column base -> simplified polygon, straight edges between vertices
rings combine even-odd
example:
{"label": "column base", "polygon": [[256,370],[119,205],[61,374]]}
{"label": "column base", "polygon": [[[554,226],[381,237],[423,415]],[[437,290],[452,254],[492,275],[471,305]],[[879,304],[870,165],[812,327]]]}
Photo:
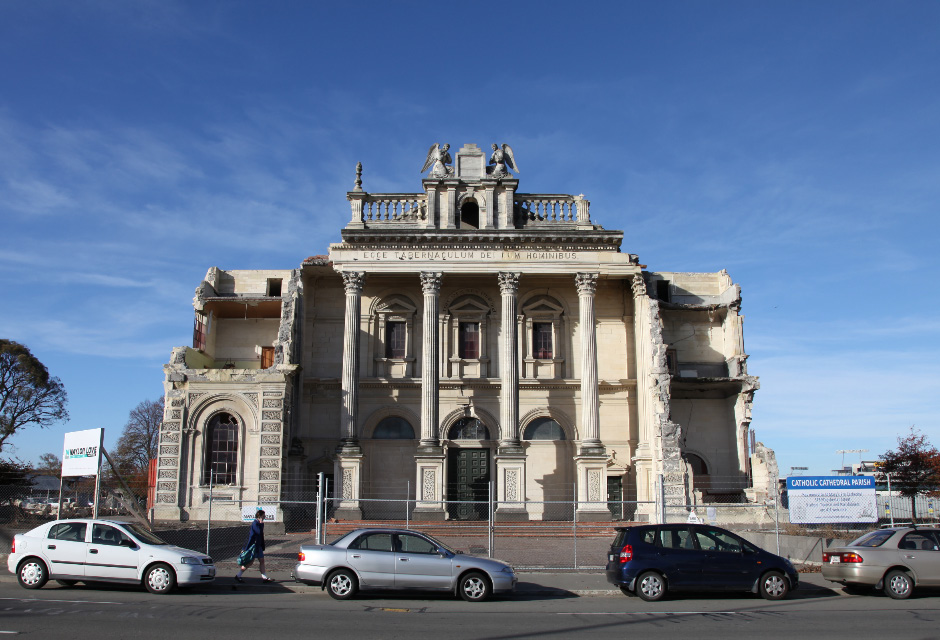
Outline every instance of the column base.
{"label": "column base", "polygon": [[417,507],[412,511],[411,518],[413,521],[438,522],[443,522],[446,518],[446,514],[444,510],[436,507],[428,508],[423,508]]}
{"label": "column base", "polygon": [[522,522],[529,521],[530,517],[527,511],[523,508],[513,508],[509,509],[497,508],[494,513],[494,519],[498,522]]}
{"label": "column base", "polygon": [[612,521],[612,516],[609,510],[605,509],[601,510],[584,510],[578,509],[576,513],[577,521],[580,522],[607,522]]}
{"label": "column base", "polygon": [[345,506],[340,506],[333,512],[333,518],[337,520],[362,520],[363,518],[361,509],[359,507]]}

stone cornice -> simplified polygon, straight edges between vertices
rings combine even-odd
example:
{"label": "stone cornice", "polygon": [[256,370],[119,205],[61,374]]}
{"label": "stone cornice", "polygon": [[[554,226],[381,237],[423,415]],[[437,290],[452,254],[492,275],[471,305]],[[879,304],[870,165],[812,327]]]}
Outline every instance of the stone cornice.
{"label": "stone cornice", "polygon": [[[623,237],[623,231],[560,229],[543,229],[536,231],[476,230],[366,229],[343,229],[342,234],[343,243],[335,247],[348,249],[403,248],[408,249],[423,248],[503,248],[583,250],[619,252]],[[630,255],[631,263],[638,264],[638,257]]]}

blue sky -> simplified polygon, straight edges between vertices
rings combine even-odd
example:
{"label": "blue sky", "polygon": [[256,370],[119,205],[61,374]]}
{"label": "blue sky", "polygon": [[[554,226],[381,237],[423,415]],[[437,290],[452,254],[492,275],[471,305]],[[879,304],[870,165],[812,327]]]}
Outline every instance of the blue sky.
{"label": "blue sky", "polygon": [[836,449],[870,449],[869,459],[893,446],[898,435],[914,424],[940,446],[940,360],[937,239],[940,198],[940,6],[937,2],[548,2],[528,3],[107,1],[0,2],[0,336],[25,343],[68,388],[71,421],[48,429],[21,432],[2,453],[28,461],[61,449],[63,432],[104,426],[107,446],[113,444],[134,405],[162,395],[162,367],[174,346],[190,344],[193,290],[209,268],[295,268],[306,256],[325,253],[350,215],[344,193],[353,187],[355,163],[362,161],[366,191],[418,192],[424,155],[433,143],[511,143],[521,168],[521,191],[586,194],[595,222],[626,232],[623,247],[655,271],[716,271],[724,268],[742,285],[749,370],[761,378],[751,422],[759,440],[776,450],[782,473],[797,465],[822,475],[842,463]]}

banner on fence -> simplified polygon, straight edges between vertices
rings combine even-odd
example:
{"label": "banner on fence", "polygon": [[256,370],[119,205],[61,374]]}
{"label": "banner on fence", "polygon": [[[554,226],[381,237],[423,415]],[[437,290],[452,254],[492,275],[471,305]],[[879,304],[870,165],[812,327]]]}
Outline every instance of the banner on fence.
{"label": "banner on fence", "polygon": [[265,514],[264,522],[272,522],[276,521],[277,508],[276,505],[264,504],[266,505],[261,505],[246,507],[242,507],[242,522],[249,522],[254,520],[256,512],[259,510],[263,510]]}
{"label": "banner on fence", "polygon": [[101,449],[103,438],[103,429],[102,428],[71,432],[64,434],[64,445],[61,477],[95,475],[99,474]]}
{"label": "banner on fence", "polygon": [[821,477],[801,476],[792,476],[787,478],[790,522],[797,524],[826,523],[855,523],[876,522],[878,518],[874,477],[867,476],[825,476]]}

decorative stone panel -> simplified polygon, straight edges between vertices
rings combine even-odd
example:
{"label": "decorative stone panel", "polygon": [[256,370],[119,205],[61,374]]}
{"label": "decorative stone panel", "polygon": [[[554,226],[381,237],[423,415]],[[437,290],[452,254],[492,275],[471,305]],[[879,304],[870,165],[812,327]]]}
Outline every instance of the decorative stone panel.
{"label": "decorative stone panel", "polygon": [[179,443],[180,439],[180,432],[172,432],[170,433],[164,433],[162,437],[162,442],[171,443]]}
{"label": "decorative stone panel", "polygon": [[164,504],[170,504],[174,503],[175,499],[175,494],[157,494],[157,502]]}
{"label": "decorative stone panel", "polygon": [[207,394],[203,393],[191,393],[188,397],[190,404],[191,404],[199,398]]}
{"label": "decorative stone panel", "polygon": [[269,397],[282,397],[283,395],[284,394],[280,391],[264,391],[262,396]]}
{"label": "decorative stone panel", "polygon": [[159,458],[159,466],[164,467],[169,467],[176,468],[178,465],[178,460],[175,458]]}
{"label": "decorative stone panel", "polygon": [[278,409],[282,408],[282,399],[263,399],[263,408],[268,409]]}
{"label": "decorative stone panel", "polygon": [[179,455],[179,445],[162,445],[160,448],[160,455]]}
{"label": "decorative stone panel", "polygon": [[177,422],[168,422],[163,422],[162,431],[180,431],[181,423]]}
{"label": "decorative stone panel", "polygon": [[352,499],[354,495],[353,488],[353,469],[343,469],[342,484],[342,495],[343,499]]}
{"label": "decorative stone panel", "polygon": [[171,406],[174,407],[181,407],[185,404],[183,398],[173,398],[171,401]]}
{"label": "decorative stone panel", "polygon": [[269,457],[270,456],[279,456],[281,452],[279,447],[262,446],[261,449],[261,456]]}
{"label": "decorative stone panel", "polygon": [[508,469],[506,472],[506,479],[505,496],[507,501],[514,501],[518,500],[518,473],[516,469]]}
{"label": "decorative stone panel", "polygon": [[422,498],[426,501],[433,501],[435,498],[435,473],[433,469],[427,468],[423,470],[422,486]]}
{"label": "decorative stone panel", "polygon": [[264,432],[281,432],[281,422],[266,422],[262,424],[261,430]]}
{"label": "decorative stone panel", "polygon": [[273,444],[277,445],[280,444],[280,435],[262,435],[261,440],[261,444]]}
{"label": "decorative stone panel", "polygon": [[600,471],[593,470],[589,472],[588,497],[588,502],[598,502],[601,500],[600,489],[600,479],[601,475]]}
{"label": "decorative stone panel", "polygon": [[279,472],[277,471],[261,471],[260,474],[260,479],[263,481],[278,480]]}
{"label": "decorative stone panel", "polygon": [[262,492],[267,492],[274,493],[278,491],[280,487],[278,484],[261,484],[259,490]]}
{"label": "decorative stone panel", "polygon": [[249,402],[257,409],[258,403],[257,394],[250,393],[248,394],[243,394],[243,397]]}
{"label": "decorative stone panel", "polygon": [[262,412],[262,420],[280,420],[281,416],[281,411],[266,410]]}
{"label": "decorative stone panel", "polygon": [[268,459],[262,459],[260,462],[260,468],[279,468],[280,458],[270,458]]}
{"label": "decorative stone panel", "polygon": [[170,420],[181,420],[182,418],[182,411],[177,409],[175,409],[171,411],[171,413]]}
{"label": "decorative stone panel", "polygon": [[174,482],[158,482],[157,489],[159,491],[174,491],[176,487]]}
{"label": "decorative stone panel", "polygon": [[158,471],[158,478],[163,479],[176,479],[177,475],[177,471],[172,469],[163,469]]}

